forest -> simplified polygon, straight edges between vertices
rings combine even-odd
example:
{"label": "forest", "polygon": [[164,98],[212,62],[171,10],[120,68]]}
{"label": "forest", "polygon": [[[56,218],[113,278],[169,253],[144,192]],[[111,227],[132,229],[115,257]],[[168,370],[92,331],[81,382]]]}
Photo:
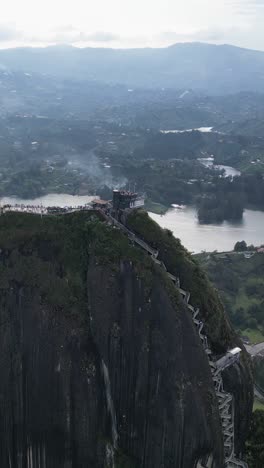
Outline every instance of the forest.
{"label": "forest", "polygon": [[245,251],[244,242],[240,242],[236,244],[236,250],[232,253],[221,253],[201,254],[196,256],[206,270],[212,282],[219,291],[229,317],[233,325],[239,334],[253,343],[264,341],[264,303],[263,299],[264,277],[264,254],[257,252],[254,246],[247,246],[247,250],[251,251],[253,255],[249,258],[245,258],[242,251]]}

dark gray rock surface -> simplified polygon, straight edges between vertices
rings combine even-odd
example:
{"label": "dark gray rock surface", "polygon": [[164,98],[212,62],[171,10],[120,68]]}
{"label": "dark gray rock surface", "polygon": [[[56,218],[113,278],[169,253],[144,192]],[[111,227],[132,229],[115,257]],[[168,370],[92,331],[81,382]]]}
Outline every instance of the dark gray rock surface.
{"label": "dark gray rock surface", "polygon": [[[13,215],[0,220],[0,462],[1,468],[133,468],[192,468],[202,455],[213,453],[215,468],[223,468],[222,436],[217,403],[207,358],[203,350],[189,312],[172,284],[167,280],[166,275],[136,248],[131,248],[122,234],[99,223],[95,233],[80,215],[63,220],[38,222],[20,215],[18,221]],[[250,377],[247,366],[242,366],[239,375],[234,371],[231,380],[234,390],[246,395]],[[243,396],[239,404],[245,415],[243,425],[247,424],[247,409],[250,404]]]}

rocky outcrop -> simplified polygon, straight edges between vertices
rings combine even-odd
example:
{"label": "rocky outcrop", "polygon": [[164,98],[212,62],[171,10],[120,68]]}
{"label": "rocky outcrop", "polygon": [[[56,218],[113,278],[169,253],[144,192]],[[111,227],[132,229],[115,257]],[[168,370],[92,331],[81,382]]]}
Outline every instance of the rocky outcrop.
{"label": "rocky outcrop", "polygon": [[131,229],[150,245],[159,251],[159,259],[163,261],[171,273],[180,278],[181,286],[190,292],[192,305],[200,310],[199,315],[204,323],[204,332],[209,340],[210,346],[215,356],[221,356],[231,349],[237,346],[242,349],[242,355],[239,363],[224,372],[223,377],[225,390],[235,396],[235,442],[237,455],[243,453],[252,411],[253,393],[253,382],[251,360],[244,347],[242,342],[235,333],[228,320],[221,302],[218,293],[209,281],[206,275],[192,256],[182,246],[179,239],[175,239],[170,231],[160,229],[158,225],[151,220],[144,211],[134,211],[124,220]]}
{"label": "rocky outcrop", "polygon": [[[131,247],[123,234],[96,220],[92,214],[75,214],[60,218],[47,218],[43,221],[33,216],[11,214],[0,218],[0,459],[2,468],[108,468],[192,468],[204,454],[212,454],[215,468],[223,467],[223,446],[220,419],[209,365],[187,307],[161,269],[136,248]],[[232,375],[230,386],[245,389],[250,376],[246,363],[239,375]],[[248,403],[243,396],[239,408],[246,408]]]}
{"label": "rocky outcrop", "polygon": [[[138,277],[132,265],[128,262],[122,264],[118,273],[112,280],[111,287],[107,286],[110,272],[101,267],[91,267],[88,278],[93,339],[109,371],[118,424],[119,445],[126,453],[131,454],[137,467],[192,467],[203,452],[213,451],[217,467],[222,465],[221,433],[217,409],[207,359],[202,349],[190,316],[180,298],[173,303],[157,272],[153,273],[153,282],[150,289],[146,291],[144,281]],[[100,284],[101,288],[95,287]]]}
{"label": "rocky outcrop", "polygon": [[40,302],[38,291],[27,288],[13,288],[12,292],[1,293],[1,316],[3,320],[3,311],[8,320],[1,324],[0,333],[1,349],[0,372],[0,452],[1,468],[32,468],[58,468],[72,466],[104,466],[97,463],[97,451],[104,450],[104,445],[99,435],[103,433],[106,422],[106,406],[104,394],[104,387],[99,364],[99,358],[84,326],[80,321],[59,315]]}

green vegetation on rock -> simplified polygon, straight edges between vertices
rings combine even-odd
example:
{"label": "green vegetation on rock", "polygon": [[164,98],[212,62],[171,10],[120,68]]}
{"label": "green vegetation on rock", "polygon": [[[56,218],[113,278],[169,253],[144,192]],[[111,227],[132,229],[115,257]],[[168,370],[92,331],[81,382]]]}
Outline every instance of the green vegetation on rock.
{"label": "green vegetation on rock", "polygon": [[[74,401],[79,415],[86,404],[86,418],[101,425],[102,438],[111,436],[111,422],[104,391],[107,374],[102,375],[102,361],[107,366],[118,424],[120,448],[125,451],[117,454],[117,468],[131,468],[138,464],[138,446],[143,454],[146,446],[142,443],[147,423],[158,445],[162,439],[165,406],[171,441],[175,441],[175,426],[181,438],[182,425],[179,421],[179,409],[184,405],[189,413],[193,400],[198,422],[198,430],[192,420],[188,430],[199,435],[195,442],[199,448],[202,436],[207,441],[207,432],[200,427],[212,427],[211,433],[219,445],[219,460],[222,456],[222,441],[216,401],[209,365],[189,312],[177,289],[167,275],[142,249],[132,244],[122,231],[106,223],[98,212],[89,211],[57,216],[41,216],[11,212],[0,217],[0,283],[3,323],[11,313],[14,320],[6,325],[7,329],[0,329],[4,334],[17,323],[17,309],[20,313],[19,320],[27,319],[30,325],[41,324],[35,334],[29,333],[30,347],[27,357],[31,363],[28,369],[40,369],[36,361],[41,354],[32,352],[41,339],[50,348],[51,376],[58,365],[56,352],[66,357],[67,366],[56,373],[56,378],[65,373],[69,379],[70,399],[74,388]],[[166,264],[168,271],[181,278],[182,287],[191,292],[191,303],[200,308],[212,349],[220,355],[240,342],[229,326],[217,294],[199,265],[169,230],[163,230],[143,211],[134,211],[127,218],[128,225],[151,245],[159,250],[159,258]],[[239,395],[238,405],[245,415],[238,428],[238,438],[242,451],[247,431],[247,423],[251,410],[251,369],[244,353],[239,368],[239,378],[233,378],[230,391]],[[166,449],[168,460],[174,460],[177,467],[180,454],[175,452],[173,443],[169,442]],[[131,431],[136,433],[136,447],[131,449]],[[85,437],[97,435],[87,431],[86,422],[81,431]],[[89,392],[92,397],[80,399],[80,394]],[[159,446],[155,444],[157,457],[162,457]],[[63,344],[57,349],[58,337],[62,337]],[[83,375],[80,381],[75,381],[75,373]],[[82,424],[82,418],[76,417],[75,425]],[[153,446],[150,440],[149,451],[151,457]],[[57,332],[50,335],[50,325]],[[98,408],[94,408],[93,399],[97,402]],[[41,330],[45,323],[45,337]],[[84,361],[78,361],[81,354]],[[189,450],[183,455],[189,457]],[[42,398],[40,404],[47,401]]]}
{"label": "green vegetation on rock", "polygon": [[127,219],[127,225],[136,233],[153,247],[159,251],[159,259],[164,262],[169,272],[180,278],[182,288],[190,291],[192,305],[200,308],[200,312],[206,324],[206,331],[216,350],[220,351],[225,349],[230,341],[234,336],[230,328],[226,325],[226,321],[223,308],[216,290],[214,290],[206,275],[197,262],[181,244],[180,240],[173,237],[172,233],[168,230],[163,230],[142,210],[138,210],[132,212]]}
{"label": "green vegetation on rock", "polygon": [[247,444],[247,460],[249,464],[250,468],[263,468],[264,464],[264,440],[263,436],[264,432],[264,411],[260,410],[256,410],[253,414],[250,430],[250,433]]}
{"label": "green vegetation on rock", "polygon": [[254,400],[253,410],[254,412],[259,410],[260,411],[264,411],[264,402],[260,401],[257,399]]}
{"label": "green vegetation on rock", "polygon": [[145,209],[149,212],[150,212],[161,215],[165,214],[168,210],[168,207],[159,203],[156,203],[148,199],[145,202]]}

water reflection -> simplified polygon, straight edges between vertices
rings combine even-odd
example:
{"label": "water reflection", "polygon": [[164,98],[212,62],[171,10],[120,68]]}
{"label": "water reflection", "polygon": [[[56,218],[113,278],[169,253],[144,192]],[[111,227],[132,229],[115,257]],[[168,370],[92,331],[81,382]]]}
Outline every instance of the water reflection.
{"label": "water reflection", "polygon": [[83,205],[92,201],[96,197],[92,196],[84,196],[64,194],[50,194],[34,199],[23,199],[15,197],[5,197],[1,198],[0,202],[2,205],[6,204],[10,204],[12,205],[17,204],[21,204],[37,206],[42,205],[45,207],[50,206],[61,206],[59,207],[70,206],[74,207],[78,206]]}
{"label": "water reflection", "polygon": [[173,208],[164,215],[160,215],[148,213],[161,227],[170,229],[176,237],[180,238],[183,245],[191,251],[197,253],[203,250],[208,251],[225,251],[232,250],[237,241],[245,240],[249,244],[260,245],[264,243],[264,212],[249,210],[245,210],[242,222],[236,223],[225,222],[221,224],[202,225],[198,223],[196,209],[192,207],[184,207],[184,209],[177,209]]}

